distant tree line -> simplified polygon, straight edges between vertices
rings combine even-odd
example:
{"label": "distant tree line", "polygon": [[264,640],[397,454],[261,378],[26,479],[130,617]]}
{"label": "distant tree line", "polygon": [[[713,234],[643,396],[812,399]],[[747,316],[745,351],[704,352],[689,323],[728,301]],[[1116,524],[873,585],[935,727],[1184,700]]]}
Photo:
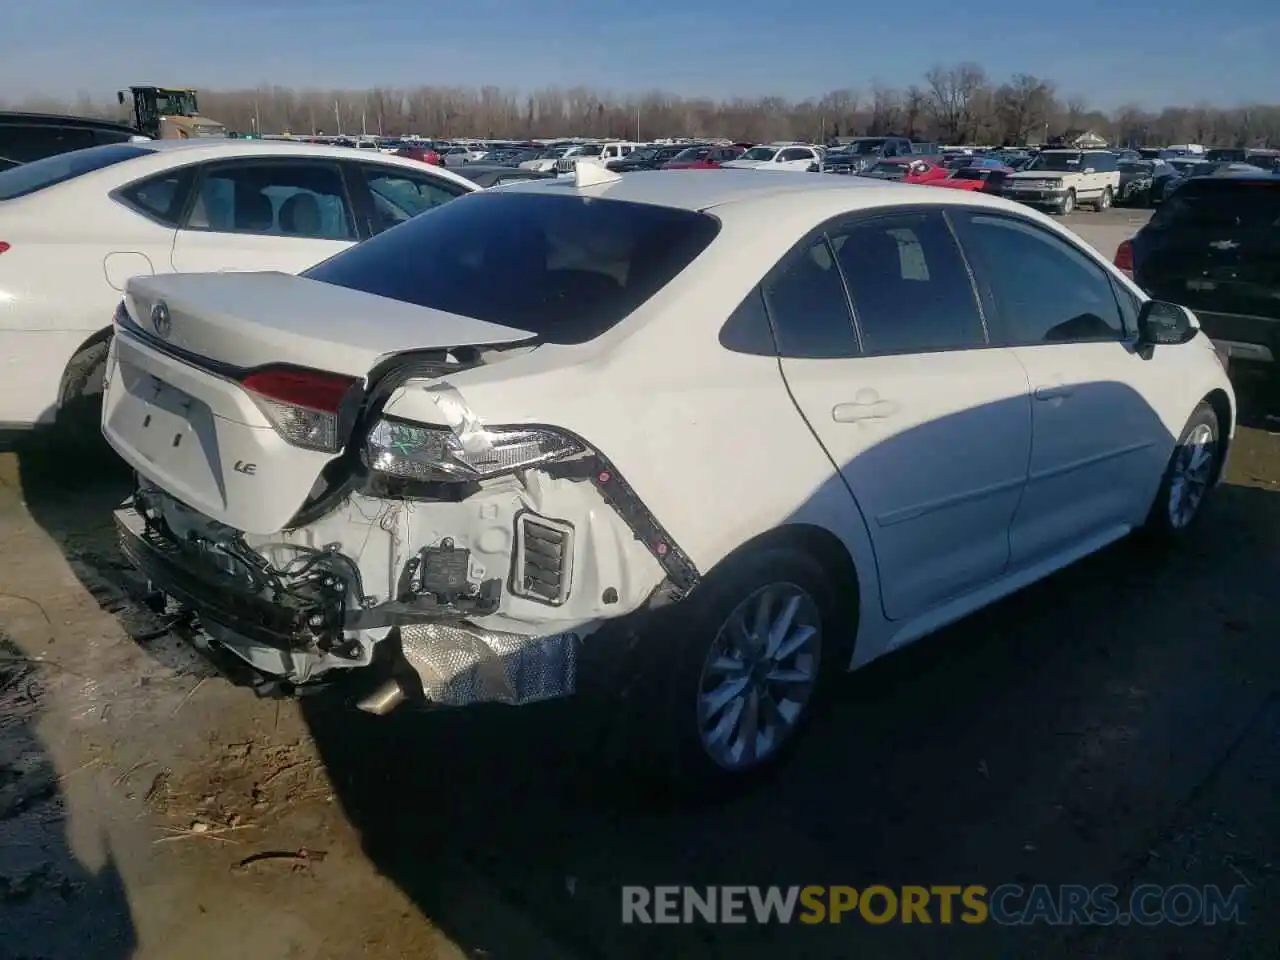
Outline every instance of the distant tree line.
{"label": "distant tree line", "polygon": [[[959,63],[931,68],[920,82],[901,90],[875,83],[865,90],[843,89],[798,102],[772,96],[718,100],[682,97],[658,91],[621,96],[581,87],[514,91],[491,86],[475,88],[429,86],[356,90],[302,90],[266,85],[253,89],[200,91],[201,112],[238,131],[270,133],[420,135],[439,138],[474,137],[518,138],[574,136],[640,139],[681,136],[731,138],[758,142],[785,139],[824,141],[836,136],[899,134],[949,143],[1024,144],[1087,129],[1115,144],[1141,146],[1191,142],[1227,146],[1280,145],[1280,104],[1221,107],[1205,103],[1148,111],[1130,103],[1110,112],[1092,109],[1082,97],[1062,95],[1052,80],[1022,73],[997,83],[976,63]],[[8,107],[121,117],[116,100],[83,95],[71,101],[35,97]]]}

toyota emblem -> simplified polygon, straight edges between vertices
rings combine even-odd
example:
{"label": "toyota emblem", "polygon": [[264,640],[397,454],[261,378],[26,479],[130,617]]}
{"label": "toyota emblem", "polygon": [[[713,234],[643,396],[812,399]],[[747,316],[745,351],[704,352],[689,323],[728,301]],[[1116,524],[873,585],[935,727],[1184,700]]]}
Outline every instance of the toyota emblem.
{"label": "toyota emblem", "polygon": [[159,301],[152,308],[150,316],[154,330],[159,336],[167,338],[171,331],[172,322],[169,309],[163,301]]}

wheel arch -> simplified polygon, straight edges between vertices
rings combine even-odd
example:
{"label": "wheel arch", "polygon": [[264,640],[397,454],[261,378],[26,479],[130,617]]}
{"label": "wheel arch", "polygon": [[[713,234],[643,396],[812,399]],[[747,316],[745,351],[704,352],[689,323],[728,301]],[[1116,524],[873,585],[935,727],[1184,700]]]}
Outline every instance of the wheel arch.
{"label": "wheel arch", "polygon": [[1233,437],[1234,409],[1232,402],[1226,391],[1220,388],[1215,388],[1203,397],[1201,402],[1209,404],[1217,417],[1219,422],[1219,434],[1218,441],[1221,447],[1221,454],[1218,458],[1214,478],[1215,484],[1220,478],[1228,457]]}
{"label": "wheel arch", "polygon": [[832,530],[814,523],[797,521],[783,524],[758,534],[741,544],[717,562],[708,575],[746,554],[773,547],[797,548],[814,557],[831,577],[833,586],[839,596],[851,598],[844,609],[849,618],[849,650],[845,653],[852,654],[862,612],[865,588],[860,578],[859,568],[848,546]]}
{"label": "wheel arch", "polygon": [[78,357],[91,348],[103,343],[109,342],[113,335],[113,327],[109,326],[93,333],[77,346],[65,363],[60,378],[58,397],[58,404],[60,410],[68,400],[67,393],[71,378],[72,366]]}

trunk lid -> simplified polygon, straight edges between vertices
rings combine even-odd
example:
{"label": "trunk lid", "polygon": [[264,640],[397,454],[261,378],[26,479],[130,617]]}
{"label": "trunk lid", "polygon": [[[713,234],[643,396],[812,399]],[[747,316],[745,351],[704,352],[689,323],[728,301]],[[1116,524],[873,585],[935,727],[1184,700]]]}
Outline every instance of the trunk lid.
{"label": "trunk lid", "polygon": [[[171,274],[131,279],[126,288],[126,305],[135,324],[172,346],[196,356],[240,368],[282,363],[362,377],[383,357],[405,351],[513,343],[532,339],[532,333],[284,273],[240,273]],[[161,302],[168,317],[168,332],[156,330],[152,313]]]}
{"label": "trunk lid", "polygon": [[1280,177],[1273,180],[1256,178],[1237,180],[1215,178],[1185,183],[1133,240],[1134,279],[1153,296],[1178,302],[1198,311],[1280,319]]}
{"label": "trunk lid", "polygon": [[[325,485],[322,474],[350,439],[352,397],[358,405],[360,385],[380,360],[399,353],[470,346],[493,346],[530,340],[531,333],[290,275],[288,274],[176,275],[130,281],[126,301],[133,323],[121,325],[114,340],[103,407],[103,433],[113,448],[143,477],[207,517],[246,533],[269,535],[284,529],[310,497]],[[246,369],[283,366],[323,371],[321,383],[350,378],[349,397],[333,403],[332,445],[324,450],[286,441],[277,396],[252,391],[239,381]],[[287,422],[290,407],[328,409],[327,400],[285,402]]]}

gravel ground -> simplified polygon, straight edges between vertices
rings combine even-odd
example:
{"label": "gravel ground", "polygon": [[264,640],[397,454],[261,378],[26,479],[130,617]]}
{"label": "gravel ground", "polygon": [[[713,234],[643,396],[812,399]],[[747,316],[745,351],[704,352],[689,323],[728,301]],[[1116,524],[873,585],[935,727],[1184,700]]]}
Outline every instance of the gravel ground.
{"label": "gravel ground", "polygon": [[[790,764],[760,791],[718,808],[683,809],[599,777],[575,734],[582,719],[568,704],[370,719],[327,700],[266,702],[215,677],[198,654],[127,600],[131,582],[109,539],[109,510],[127,486],[110,468],[65,469],[38,455],[0,454],[0,956],[7,958],[564,958],[921,956],[1274,957],[1279,937],[1280,655],[1275,587],[1280,566],[1280,439],[1256,411],[1239,435],[1227,477],[1192,545],[1164,558],[1123,543],[852,677]],[[621,884],[987,884],[1014,883],[1248,885],[1247,925],[1183,928],[919,927],[621,927]],[[1086,239],[1098,228],[1127,227],[1125,211],[1069,218]]]}

